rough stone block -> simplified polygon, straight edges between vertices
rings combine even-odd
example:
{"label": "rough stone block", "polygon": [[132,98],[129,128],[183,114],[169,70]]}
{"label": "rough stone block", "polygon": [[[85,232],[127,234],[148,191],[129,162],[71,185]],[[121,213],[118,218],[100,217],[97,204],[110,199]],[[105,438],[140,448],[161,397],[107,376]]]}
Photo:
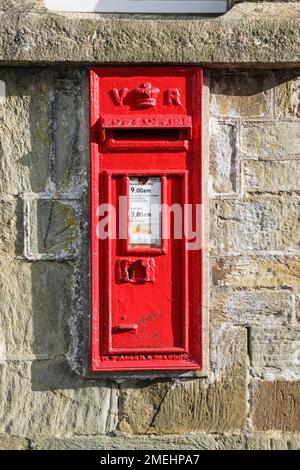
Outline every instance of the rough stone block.
{"label": "rough stone block", "polygon": [[276,431],[266,433],[261,431],[246,435],[246,449],[249,450],[299,450],[300,446],[300,437],[298,433],[279,433]]}
{"label": "rough stone block", "polygon": [[271,101],[271,89],[274,83],[274,78],[272,73],[260,72],[233,72],[223,73],[213,72],[211,75],[211,110],[212,114],[220,117],[241,118],[259,118],[269,116],[272,110]]}
{"label": "rough stone block", "polygon": [[5,300],[0,303],[0,327],[6,347],[6,357],[10,360],[17,360],[38,358],[43,359],[49,357],[61,356],[67,352],[70,345],[70,336],[68,324],[68,320],[72,314],[71,293],[72,267],[67,264],[48,262],[38,262],[30,263],[22,261],[16,261],[0,260],[0,298]]}
{"label": "rough stone block", "polygon": [[209,380],[200,379],[196,380],[169,382],[149,382],[130,384],[123,384],[121,388],[120,401],[119,427],[121,431],[139,434],[146,433],[154,434],[183,433],[199,431],[214,432],[226,432],[244,429],[246,425],[247,406],[246,399],[247,391],[246,376],[247,352],[246,348],[247,342],[245,329],[239,328],[216,328],[212,334],[212,349],[211,353],[213,373]]}
{"label": "rough stone block", "polygon": [[237,154],[237,131],[235,125],[226,124],[213,120],[212,120],[210,124],[210,189],[213,194],[218,194],[222,193],[229,194],[235,193],[237,188],[238,167]]}
{"label": "rough stone block", "polygon": [[11,194],[19,194],[25,191],[43,192],[49,183],[50,169],[51,135],[50,131],[52,74],[50,70],[25,69],[19,69],[1,70],[0,75],[0,80],[4,81],[6,86],[6,98],[1,108],[0,133],[0,193]]}
{"label": "rough stone block", "polygon": [[44,7],[44,0],[0,0],[0,10],[5,10],[3,11],[13,8],[17,9],[20,11],[36,10],[40,9]]}
{"label": "rough stone block", "polygon": [[276,257],[272,256],[262,257],[257,256],[251,257],[228,257],[212,259],[211,261],[212,281],[213,285],[221,287],[246,288],[281,288],[285,287],[292,288],[295,292],[300,293],[300,285],[299,281],[300,275],[300,256],[288,256]]}
{"label": "rough stone block", "polygon": [[[2,63],[33,62],[44,63],[79,64],[85,68],[88,63],[119,64],[137,63],[206,64],[241,67],[246,65],[272,67],[289,66],[299,67],[299,49],[300,26],[298,21],[300,16],[297,3],[264,2],[252,4],[247,2],[236,6],[225,15],[221,15],[216,21],[209,18],[198,17],[191,21],[189,17],[180,19],[174,18],[148,18],[132,17],[130,21],[126,18],[99,17],[99,15],[58,15],[54,12],[43,15],[29,14],[25,15],[5,14],[0,20],[0,40],[3,52],[0,58]],[[16,38],[16,24],[19,32]]]}
{"label": "rough stone block", "polygon": [[220,451],[229,450],[245,450],[247,441],[246,442],[246,437],[244,433],[238,433],[237,435],[227,434],[221,434],[216,437],[218,445],[217,450],[222,450]]}
{"label": "rough stone block", "polygon": [[[300,285],[299,281],[300,273],[300,256],[274,256],[258,257],[260,256],[248,257],[238,256],[234,257],[212,258],[211,263],[211,277],[213,286],[244,289],[279,288],[285,288],[292,289],[295,293],[295,314],[298,320],[300,319]],[[217,310],[215,315],[220,316],[220,312]]]}
{"label": "rough stone block", "polygon": [[43,436],[64,437],[76,435],[96,435],[111,431],[108,425],[110,421],[109,415],[115,412],[112,406],[113,396],[116,392],[115,388],[105,381],[95,381],[82,379],[70,371],[69,367],[65,361],[55,361],[13,362],[4,366],[0,383],[0,432],[22,437],[32,437],[36,435]]}
{"label": "rough stone block", "polygon": [[241,152],[244,158],[253,159],[268,159],[272,160],[281,159],[294,159],[300,157],[300,127],[298,122],[276,122],[274,123],[265,123],[247,124],[242,127],[241,140]]}
{"label": "rough stone block", "polygon": [[296,433],[291,434],[285,433],[275,436],[261,432],[250,433],[242,433],[238,435],[230,434],[218,434],[196,433],[181,435],[165,435],[157,436],[153,435],[141,436],[123,433],[115,433],[110,436],[80,437],[66,438],[52,438],[47,437],[35,439],[30,443],[34,449],[41,450],[120,450],[126,449],[131,450],[201,450],[299,450],[300,446],[300,436]]}
{"label": "rough stone block", "polygon": [[28,449],[28,443],[26,439],[24,438],[13,437],[7,436],[0,436],[0,450],[24,450]]}
{"label": "rough stone block", "polygon": [[61,258],[72,256],[76,256],[76,245],[79,241],[79,227],[78,214],[79,210],[78,205],[75,201],[62,201],[51,199],[30,200],[30,254],[34,256],[40,254],[54,256]]}
{"label": "rough stone block", "polygon": [[[300,382],[278,381],[265,381],[258,384],[254,391],[253,410],[253,424],[255,429],[263,431],[271,430],[294,431],[300,431]],[[293,441],[293,447],[299,447],[299,438],[297,442]],[[279,443],[275,441],[273,447],[281,447]]]}
{"label": "rough stone block", "polygon": [[300,201],[296,196],[295,198],[289,197],[284,198],[268,197],[263,198],[253,197],[252,199],[243,201],[231,200],[232,201],[225,200],[212,203],[212,212],[211,241],[213,254],[224,254],[228,255],[235,254],[260,254],[261,252],[271,254],[298,254],[300,246],[300,220],[299,215],[300,205]]}
{"label": "rough stone block", "polygon": [[298,325],[290,327],[285,326],[277,327],[268,327],[267,329],[263,327],[255,327],[251,328],[250,340],[251,356],[251,364],[253,374],[266,379],[279,379],[283,378],[292,379],[300,379],[300,330]]}
{"label": "rough stone block", "polygon": [[253,433],[248,433],[236,435],[220,435],[217,439],[219,450],[250,450],[248,451],[257,450],[295,450],[299,448],[300,442],[299,436],[295,435],[280,434],[276,433],[252,432]]}
{"label": "rough stone block", "polygon": [[271,440],[269,436],[263,434],[261,435],[253,433],[254,434],[247,435],[246,442],[246,450],[252,451],[253,450],[272,450]]}
{"label": "rough stone block", "polygon": [[211,318],[212,322],[217,323],[227,321],[231,322],[235,325],[261,325],[268,326],[286,322],[290,319],[295,317],[295,296],[289,291],[276,291],[260,289],[251,291],[247,290],[241,290],[215,289],[212,294],[211,309]]}
{"label": "rough stone block", "polygon": [[275,93],[276,99],[276,114],[280,119],[289,118],[296,119],[300,117],[300,75],[299,70],[283,71],[278,78],[282,83],[276,87]]}
{"label": "rough stone block", "polygon": [[275,193],[287,191],[300,191],[299,172],[300,174],[300,160],[295,160],[293,161],[282,161],[278,162],[270,161],[249,161],[244,163],[244,189],[249,192],[266,192]]}
{"label": "rough stone block", "polygon": [[21,199],[9,198],[4,199],[0,198],[0,256],[5,257],[20,255],[23,253],[23,208]]}
{"label": "rough stone block", "polygon": [[201,433],[187,435],[157,436],[140,436],[122,433],[115,433],[109,436],[86,437],[58,439],[44,438],[37,439],[34,444],[36,449],[41,450],[66,450],[70,449],[79,450],[122,450],[126,449],[131,450],[190,450],[194,449],[201,450],[214,450],[217,446],[215,436]]}
{"label": "rough stone block", "polygon": [[79,72],[57,73],[55,85],[54,108],[54,134],[55,160],[53,181],[54,180],[58,191],[63,192],[80,190],[80,185],[86,181],[86,175],[84,171],[89,159],[88,144],[83,153],[83,136],[86,135],[85,129],[88,125],[88,115],[85,123],[84,121],[85,115],[84,110],[86,106],[83,100],[83,82],[87,80],[86,74]]}

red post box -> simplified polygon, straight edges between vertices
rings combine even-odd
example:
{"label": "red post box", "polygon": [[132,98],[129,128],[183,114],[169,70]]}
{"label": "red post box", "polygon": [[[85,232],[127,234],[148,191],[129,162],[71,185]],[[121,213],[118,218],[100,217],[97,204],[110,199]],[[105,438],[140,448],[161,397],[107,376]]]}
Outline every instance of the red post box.
{"label": "red post box", "polygon": [[98,67],[90,70],[91,96],[91,216],[92,274],[92,371],[150,370],[155,369],[194,370],[201,369],[203,361],[202,352],[201,306],[202,290],[202,251],[199,222],[202,198],[201,171],[201,112],[202,70],[197,67]]}

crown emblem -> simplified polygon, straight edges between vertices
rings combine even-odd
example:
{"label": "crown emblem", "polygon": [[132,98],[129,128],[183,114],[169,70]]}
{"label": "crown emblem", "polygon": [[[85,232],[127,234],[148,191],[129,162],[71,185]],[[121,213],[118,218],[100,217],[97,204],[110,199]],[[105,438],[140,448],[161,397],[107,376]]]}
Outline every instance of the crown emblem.
{"label": "crown emblem", "polygon": [[152,86],[152,84],[148,82],[142,84],[137,88],[135,89],[136,97],[136,103],[137,107],[141,108],[150,107],[155,107],[157,103],[157,97],[160,91],[159,88]]}

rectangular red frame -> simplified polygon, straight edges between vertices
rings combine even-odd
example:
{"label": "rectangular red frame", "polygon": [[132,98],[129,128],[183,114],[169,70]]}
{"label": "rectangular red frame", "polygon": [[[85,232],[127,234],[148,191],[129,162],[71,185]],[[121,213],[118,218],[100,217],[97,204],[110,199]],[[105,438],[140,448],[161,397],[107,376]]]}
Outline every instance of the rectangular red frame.
{"label": "rectangular red frame", "polygon": [[[163,177],[172,174],[185,174],[185,181],[190,180],[190,188],[185,190],[185,198],[198,204],[202,204],[202,144],[201,140],[202,82],[202,69],[197,67],[99,67],[90,69],[91,159],[91,231],[92,303],[91,368],[92,372],[138,370],[201,370],[203,366],[202,296],[203,280],[203,258],[202,249],[194,252],[185,252],[185,256],[189,258],[190,268],[184,277],[185,281],[183,288],[188,295],[188,311],[184,311],[185,351],[168,348],[154,351],[143,347],[130,356],[130,351],[126,350],[115,352],[112,347],[110,338],[106,336],[111,327],[109,314],[106,326],[101,323],[100,306],[100,269],[105,271],[109,280],[112,275],[112,267],[109,261],[110,255],[106,264],[101,263],[99,255],[99,241],[95,234],[98,221],[96,210],[103,196],[107,192],[108,203],[110,188],[110,181],[113,174],[128,176],[141,175],[159,175]],[[100,134],[99,123],[101,114],[100,105],[100,78],[110,73],[126,77],[128,74],[139,75],[146,72],[151,77],[151,72],[157,74],[169,74],[173,71],[181,73],[192,74],[197,92],[193,97],[193,112],[192,116],[193,130],[193,135],[190,154],[193,161],[187,171],[170,169],[164,172],[160,170],[132,171],[118,170],[104,171],[101,165],[101,153],[99,149]],[[151,254],[156,250],[162,251],[167,250],[167,242],[161,249],[151,248],[147,250],[127,247],[127,254]],[[100,187],[100,173],[106,173],[107,179],[106,188]],[[106,343],[107,347],[104,355],[100,344]],[[181,147],[186,148],[187,143],[182,139]],[[108,254],[111,250],[109,239],[107,245]],[[109,354],[116,355],[109,358]],[[147,145],[142,148],[147,150]]]}

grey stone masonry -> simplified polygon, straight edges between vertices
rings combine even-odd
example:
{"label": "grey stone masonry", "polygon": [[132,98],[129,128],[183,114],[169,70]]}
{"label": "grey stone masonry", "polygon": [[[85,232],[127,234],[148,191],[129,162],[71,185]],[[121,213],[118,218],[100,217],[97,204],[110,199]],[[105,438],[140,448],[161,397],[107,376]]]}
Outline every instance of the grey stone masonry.
{"label": "grey stone masonry", "polygon": [[0,14],[0,64],[64,63],[82,64],[93,63],[197,63],[219,65],[255,65],[268,64],[268,66],[294,67],[300,65],[300,13],[297,3],[238,3],[225,14],[217,17],[191,17],[171,18],[152,16],[128,17],[107,15],[60,13],[43,10],[23,12],[14,8],[8,8]]}
{"label": "grey stone masonry", "polygon": [[45,4],[44,0],[0,0],[0,10],[4,11],[13,9],[24,12],[27,11],[35,10],[39,10],[44,8]]}

